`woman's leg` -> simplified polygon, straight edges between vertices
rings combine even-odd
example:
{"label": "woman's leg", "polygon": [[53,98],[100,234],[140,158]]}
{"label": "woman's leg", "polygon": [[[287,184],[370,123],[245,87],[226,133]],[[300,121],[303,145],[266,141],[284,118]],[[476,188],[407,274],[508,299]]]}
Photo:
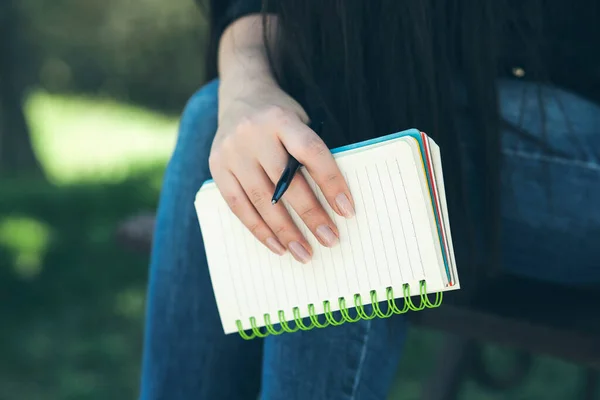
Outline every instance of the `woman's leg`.
{"label": "woman's leg", "polygon": [[381,400],[386,399],[395,375],[405,341],[408,326],[405,316],[400,315],[385,319],[375,319],[334,327],[265,338],[264,346],[262,392],[261,399],[268,400],[282,399],[293,400],[336,400],[340,399]]}
{"label": "woman's leg", "polygon": [[262,341],[244,341],[237,335],[224,336],[212,290],[202,238],[193,203],[195,195],[204,180],[209,179],[208,156],[217,125],[217,103],[218,83],[214,81],[205,86],[191,98],[182,116],[177,144],[165,175],[159,206],[151,261],[141,389],[141,400],[236,399],[254,399],[259,394]]}
{"label": "woman's leg", "polygon": [[503,238],[504,268],[513,273],[535,278],[571,284],[600,282],[600,106],[557,88],[543,87],[518,81],[502,81],[500,87],[500,99],[504,118],[527,133],[529,139],[508,130],[503,135],[502,151],[504,156],[503,185]]}

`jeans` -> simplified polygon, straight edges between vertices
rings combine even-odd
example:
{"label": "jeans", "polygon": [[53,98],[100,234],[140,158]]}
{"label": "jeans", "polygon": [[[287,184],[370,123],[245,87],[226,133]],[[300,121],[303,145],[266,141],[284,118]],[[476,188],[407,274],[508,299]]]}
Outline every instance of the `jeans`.
{"label": "jeans", "polygon": [[[191,98],[182,116],[177,144],[166,172],[159,207],[151,261],[141,387],[141,400],[211,399],[328,399],[385,399],[399,363],[408,326],[402,314],[386,320],[379,319],[249,341],[245,341],[236,335],[223,335],[211,286],[201,234],[193,204],[194,195],[204,180],[210,178],[208,156],[217,125],[217,80],[202,88]],[[600,107],[567,92],[547,87],[541,89],[520,81],[504,81],[499,86],[503,117],[531,134],[528,140],[508,131],[502,134],[502,153],[505,159],[502,174],[502,250],[505,268],[511,273],[572,284],[600,281],[600,151]],[[545,103],[544,111],[539,106],[540,93]]]}

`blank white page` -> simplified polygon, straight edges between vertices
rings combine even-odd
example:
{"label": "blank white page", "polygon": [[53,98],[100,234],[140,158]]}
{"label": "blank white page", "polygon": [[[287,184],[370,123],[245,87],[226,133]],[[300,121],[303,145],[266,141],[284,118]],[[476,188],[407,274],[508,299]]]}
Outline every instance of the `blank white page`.
{"label": "blank white page", "polygon": [[356,216],[349,220],[335,214],[325,201],[322,194],[305,170],[301,170],[340,230],[340,243],[333,248],[323,247],[306,227],[296,213],[284,202],[292,217],[314,249],[313,260],[307,264],[298,263],[288,252],[283,256],[276,256],[255,239],[229,209],[214,183],[205,184],[197,194],[195,204],[203,236],[213,288],[225,333],[237,332],[236,321],[240,320],[244,329],[250,329],[249,317],[256,317],[257,326],[264,326],[264,315],[269,314],[272,322],[278,321],[278,311],[283,310],[287,320],[293,320],[292,310],[298,306],[301,316],[308,317],[308,304],[314,304],[317,314],[323,314],[323,301],[330,301],[332,311],[338,310],[338,298],[345,297],[347,307],[353,306],[354,294],[361,294],[363,304],[370,304],[370,291],[375,290],[380,301],[386,299],[386,289],[391,286],[397,299],[403,297],[403,284],[409,283],[412,295],[419,295],[419,282],[425,279],[429,293],[446,290],[442,273],[444,269],[438,232],[431,228],[432,208],[429,194],[421,183],[426,178],[415,138],[401,137],[367,149],[357,149],[335,154],[336,160],[348,183],[355,202]]}

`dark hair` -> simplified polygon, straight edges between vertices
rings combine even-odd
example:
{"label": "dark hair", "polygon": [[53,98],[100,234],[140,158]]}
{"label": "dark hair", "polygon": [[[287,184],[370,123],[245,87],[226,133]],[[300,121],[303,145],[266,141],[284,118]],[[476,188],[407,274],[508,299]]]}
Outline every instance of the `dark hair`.
{"label": "dark hair", "polygon": [[[304,106],[311,117],[325,120],[323,139],[332,147],[415,127],[427,132],[441,146],[449,207],[458,242],[472,236],[466,230],[474,225],[470,214],[460,155],[459,137],[460,121],[467,118],[473,125],[473,140],[482,151],[475,161],[483,173],[480,191],[484,201],[485,219],[479,224],[485,228],[483,253],[488,255],[488,264],[498,265],[500,224],[500,129],[503,123],[499,118],[496,85],[498,77],[511,76],[513,67],[524,68],[527,78],[542,82],[554,82],[581,92],[588,87],[588,98],[600,95],[599,85],[582,84],[582,76],[591,77],[590,56],[598,69],[598,57],[593,47],[585,48],[594,36],[583,30],[571,32],[573,27],[596,27],[593,17],[587,24],[581,18],[599,8],[595,0],[583,0],[587,5],[577,17],[559,0],[375,0],[365,1],[327,0],[263,0],[263,6],[279,16],[277,41],[271,44],[271,64],[281,86]],[[576,80],[563,72],[574,57],[581,57],[575,64],[579,75]],[[463,93],[464,102],[457,101],[457,93]],[[568,15],[574,24],[564,23]]]}

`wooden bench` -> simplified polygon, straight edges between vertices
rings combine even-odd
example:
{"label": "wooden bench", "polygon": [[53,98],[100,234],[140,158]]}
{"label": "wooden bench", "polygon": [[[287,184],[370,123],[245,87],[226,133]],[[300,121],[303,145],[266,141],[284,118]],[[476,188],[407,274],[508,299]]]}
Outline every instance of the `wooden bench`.
{"label": "wooden bench", "polygon": [[[416,325],[444,332],[447,338],[434,371],[422,395],[423,400],[458,400],[462,384],[469,378],[492,390],[503,390],[520,384],[527,375],[531,362],[531,353],[551,355],[582,365],[582,388],[579,398],[586,400],[596,399],[598,392],[598,371],[600,367],[600,286],[578,287],[569,287],[511,276],[503,276],[478,285],[478,291],[465,298],[460,291],[446,294],[443,306],[438,309],[424,310],[410,315],[411,321]],[[150,213],[132,218],[120,226],[117,232],[118,241],[132,250],[146,253],[150,250],[154,219]],[[493,343],[511,346],[517,350],[514,368],[505,376],[494,376],[486,367],[479,343]]]}
{"label": "wooden bench", "polygon": [[[444,305],[438,309],[426,310],[411,315],[411,320],[417,325],[441,331],[450,335],[442,351],[430,384],[425,385],[424,400],[448,400],[457,398],[462,382],[468,377],[473,378],[480,384],[488,388],[501,390],[517,385],[526,377],[531,361],[530,353],[551,355],[581,365],[584,370],[581,399],[595,399],[598,394],[598,374],[600,363],[600,286],[580,287],[567,287],[549,283],[509,276],[503,276],[480,286],[478,291],[468,301],[457,296],[454,300],[451,295],[445,296]],[[478,342],[488,342],[511,346],[519,350],[514,370],[508,376],[496,377],[487,371]]]}

